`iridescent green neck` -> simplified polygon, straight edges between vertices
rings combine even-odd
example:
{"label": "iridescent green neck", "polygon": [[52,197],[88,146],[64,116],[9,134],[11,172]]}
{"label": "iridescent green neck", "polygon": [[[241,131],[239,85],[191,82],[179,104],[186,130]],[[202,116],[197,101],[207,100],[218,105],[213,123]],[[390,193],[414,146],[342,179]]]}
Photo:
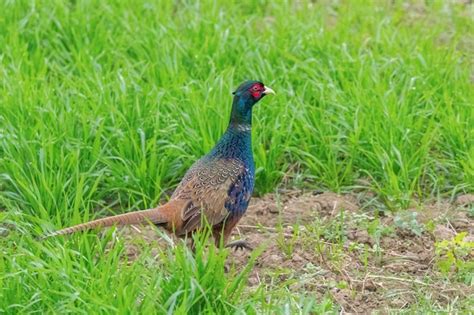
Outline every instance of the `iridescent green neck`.
{"label": "iridescent green neck", "polygon": [[239,126],[244,126],[250,127],[252,123],[252,107],[255,102],[251,99],[237,95],[234,98],[232,108],[229,125],[229,128],[233,127],[237,128]]}

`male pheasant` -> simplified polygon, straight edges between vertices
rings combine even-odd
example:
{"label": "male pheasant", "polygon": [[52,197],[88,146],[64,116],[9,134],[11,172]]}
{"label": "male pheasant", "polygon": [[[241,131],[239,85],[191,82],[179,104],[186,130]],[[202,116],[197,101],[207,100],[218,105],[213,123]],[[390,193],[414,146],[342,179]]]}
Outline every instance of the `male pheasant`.
{"label": "male pheasant", "polygon": [[62,235],[95,228],[117,225],[125,225],[151,223],[157,226],[161,226],[180,237],[189,235],[200,228],[204,217],[211,227],[216,244],[221,241],[228,246],[247,247],[246,242],[235,242],[231,244],[226,244],[232,230],[246,211],[254,188],[254,177],[255,169],[251,145],[252,107],[267,94],[274,94],[274,91],[258,81],[246,81],[239,86],[234,95],[230,120],[227,130],[211,151],[193,164],[187,172],[167,203],[152,209],[137,211],[96,220],[70,227],[54,232],[48,236]]}

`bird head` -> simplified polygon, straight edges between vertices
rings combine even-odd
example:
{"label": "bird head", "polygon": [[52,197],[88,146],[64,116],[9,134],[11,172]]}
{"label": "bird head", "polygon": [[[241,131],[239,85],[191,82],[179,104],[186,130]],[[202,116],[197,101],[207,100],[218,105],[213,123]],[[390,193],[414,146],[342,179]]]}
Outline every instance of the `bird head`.
{"label": "bird head", "polygon": [[271,94],[276,94],[273,90],[265,86],[262,82],[256,81],[245,81],[240,85],[234,93],[234,98],[231,116],[231,124],[251,124],[252,116],[252,109],[254,105],[266,95]]}
{"label": "bird head", "polygon": [[271,88],[265,86],[262,82],[256,81],[245,81],[239,86],[235,92],[232,93],[236,96],[234,98],[239,100],[243,103],[248,106],[252,106],[260,100],[266,95],[271,94],[276,94]]}
{"label": "bird head", "polygon": [[273,90],[265,86],[262,82],[256,81],[245,81],[240,85],[234,93],[234,98],[231,116],[231,124],[251,124],[252,116],[252,109],[254,105],[266,95],[271,94],[276,94]]}

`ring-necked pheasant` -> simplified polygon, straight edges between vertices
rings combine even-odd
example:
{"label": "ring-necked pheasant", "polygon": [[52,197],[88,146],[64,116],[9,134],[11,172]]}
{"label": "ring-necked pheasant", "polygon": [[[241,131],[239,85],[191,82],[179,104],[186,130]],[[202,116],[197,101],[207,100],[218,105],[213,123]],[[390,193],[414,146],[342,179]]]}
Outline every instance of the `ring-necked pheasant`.
{"label": "ring-necked pheasant", "polygon": [[213,235],[217,244],[221,241],[228,246],[247,247],[248,245],[243,241],[226,244],[232,230],[246,211],[254,188],[254,177],[255,169],[251,145],[252,107],[268,93],[274,94],[274,91],[258,81],[246,81],[239,86],[234,95],[230,120],[227,130],[212,150],[206,155],[194,163],[187,172],[167,203],[152,209],[133,212],[96,220],[70,227],[54,232],[48,236],[62,235],[95,228],[117,225],[125,225],[150,223],[163,227],[179,236],[185,236],[199,229],[204,215],[206,220],[211,226],[213,230]]}

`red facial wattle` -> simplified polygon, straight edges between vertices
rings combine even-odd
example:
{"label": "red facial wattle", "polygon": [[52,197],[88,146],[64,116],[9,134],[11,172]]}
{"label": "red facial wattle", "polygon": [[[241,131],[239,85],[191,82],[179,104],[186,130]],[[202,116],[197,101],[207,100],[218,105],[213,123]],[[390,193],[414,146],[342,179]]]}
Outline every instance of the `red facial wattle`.
{"label": "red facial wattle", "polygon": [[254,84],[250,89],[250,92],[254,99],[260,99],[265,88],[263,85],[256,83],[258,84]]}
{"label": "red facial wattle", "polygon": [[251,93],[253,97],[253,98],[258,99],[261,97],[262,91],[255,91]]}

